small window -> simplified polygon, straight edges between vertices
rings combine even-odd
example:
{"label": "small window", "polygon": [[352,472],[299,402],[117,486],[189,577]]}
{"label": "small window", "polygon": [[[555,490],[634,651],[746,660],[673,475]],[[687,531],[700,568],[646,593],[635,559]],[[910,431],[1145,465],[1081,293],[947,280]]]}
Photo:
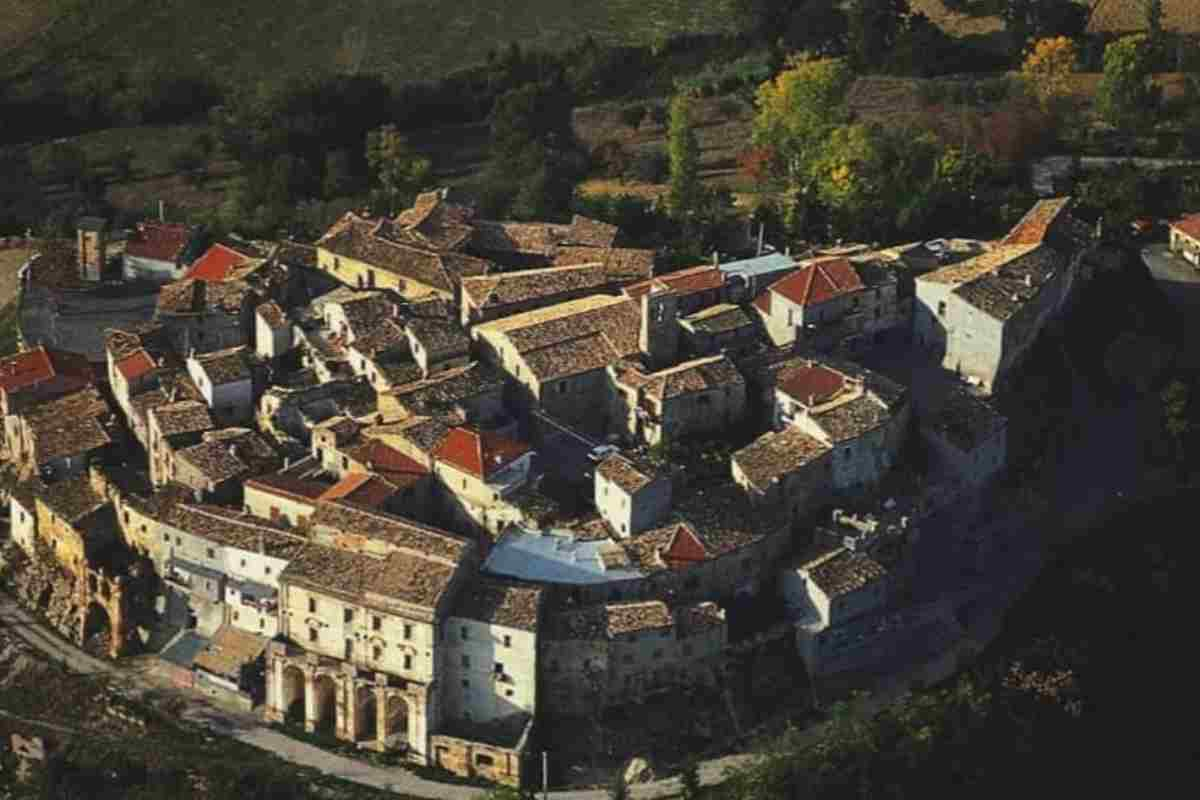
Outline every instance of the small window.
{"label": "small window", "polygon": [[236,609],[233,613],[232,617],[235,622],[239,621],[239,613]]}
{"label": "small window", "polygon": [[946,302],[941,300],[938,304],[938,316],[944,316],[946,312]]}
{"label": "small window", "polygon": [[354,615],[354,611],[350,608],[346,608],[344,611],[344,623],[348,624],[353,622]]}
{"label": "small window", "polygon": [[[128,511],[125,511],[123,516],[125,524],[130,524],[130,515]],[[23,522],[23,511],[21,518]]]}
{"label": "small window", "polygon": [[241,569],[246,567],[246,560],[247,559],[244,558],[240,559],[240,565]]}
{"label": "small window", "polygon": [[378,661],[382,659],[382,648],[380,645],[376,645],[373,647],[372,654],[373,660]]}
{"label": "small window", "polygon": [[349,461],[347,457],[343,457],[342,462],[342,466],[344,470],[348,470],[349,466]]}
{"label": "small window", "polygon": [[503,635],[503,647],[511,647],[511,635]]}
{"label": "small window", "polygon": [[313,628],[309,628],[309,641],[314,643],[318,641],[319,634],[317,629]]}
{"label": "small window", "polygon": [[567,381],[563,380],[565,381],[560,381],[557,385],[557,390],[559,394],[565,394],[567,389]]}
{"label": "small window", "polygon": [[468,633],[468,629],[466,626],[462,626],[460,630],[460,636],[462,640],[467,640],[469,637]]}
{"label": "small window", "polygon": [[163,536],[163,540],[168,543],[170,542],[170,535],[164,533]]}
{"label": "small window", "polygon": [[[413,636],[413,629],[412,625],[405,623],[403,629],[404,640],[411,640]],[[377,623],[379,618],[376,618]]]}
{"label": "small window", "polygon": [[265,567],[264,565],[264,574],[268,576],[272,575],[272,568],[270,565],[266,565]]}
{"label": "small window", "polygon": [[467,489],[467,480],[464,478],[462,481],[462,487],[464,490]]}
{"label": "small window", "polygon": [[494,759],[489,755],[477,752],[475,760],[477,766],[494,766]]}
{"label": "small window", "polygon": [[504,675],[504,668],[503,664],[499,662],[495,662],[494,667],[494,675],[500,676]]}
{"label": "small window", "polygon": [[266,628],[265,627],[265,617],[260,616],[259,619],[259,625],[260,629]]}
{"label": "small window", "polygon": [[175,540],[177,545],[182,545],[182,540],[180,536],[176,536],[176,540]]}
{"label": "small window", "polygon": [[410,670],[413,668],[412,655],[405,654],[403,663],[405,670]]}
{"label": "small window", "polygon": [[515,691],[511,689],[507,689],[505,693],[506,698],[507,697],[513,697]]}
{"label": "small window", "polygon": [[215,557],[215,552],[214,548],[207,548],[207,555],[209,559],[214,559]]}
{"label": "small window", "polygon": [[317,603],[315,598],[310,597],[308,600],[308,609],[309,613],[316,613],[317,609]]}
{"label": "small window", "polygon": [[349,660],[353,658],[353,639],[346,639],[344,643],[344,659]]}
{"label": "small window", "polygon": [[464,668],[470,668],[470,660],[468,655],[463,655],[461,659],[463,669]]}
{"label": "small window", "polygon": [[[382,627],[382,618],[378,616],[374,616],[372,622],[372,629],[375,631],[380,631]],[[411,626],[406,626],[406,632],[410,627]],[[406,634],[406,638],[408,638],[407,633]]]}
{"label": "small window", "polygon": [[462,687],[465,688],[469,689],[470,688],[470,684],[469,680],[465,679],[464,678],[461,682]]}

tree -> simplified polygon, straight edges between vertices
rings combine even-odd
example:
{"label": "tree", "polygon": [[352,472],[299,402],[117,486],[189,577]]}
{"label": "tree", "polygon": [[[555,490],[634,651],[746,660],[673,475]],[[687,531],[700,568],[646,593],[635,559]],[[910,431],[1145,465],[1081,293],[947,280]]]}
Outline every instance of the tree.
{"label": "tree", "polygon": [[1061,36],[1077,39],[1084,35],[1089,15],[1088,9],[1073,0],[1005,0],[1000,12],[1010,36],[1012,51],[1017,56],[1024,55],[1029,39],[1054,38]]}
{"label": "tree", "polygon": [[431,172],[431,161],[416,155],[394,125],[389,124],[368,132],[366,143],[366,157],[372,176],[387,198],[389,216],[395,213],[398,201],[406,194],[414,193],[423,188]]}
{"label": "tree", "polygon": [[682,789],[681,796],[682,800],[699,800],[702,790],[699,772],[699,761],[694,758],[690,758],[684,765],[680,774],[680,778]]}
{"label": "tree", "polygon": [[1077,66],[1077,56],[1074,41],[1062,36],[1053,38],[1045,38],[1037,40],[1029,51],[1022,66],[1022,76],[1038,98],[1044,109],[1048,110],[1057,104],[1070,91],[1070,76]]}
{"label": "tree", "polygon": [[1162,55],[1164,44],[1163,11],[1162,0],[1142,0],[1148,38],[1148,44],[1154,57],[1158,57]]}
{"label": "tree", "polygon": [[112,165],[117,179],[123,181],[128,180],[132,172],[132,164],[135,154],[133,147],[122,147],[114,156],[112,160]]}
{"label": "tree", "polygon": [[1185,446],[1188,435],[1193,428],[1188,412],[1190,393],[1189,385],[1178,379],[1174,379],[1161,391],[1164,430],[1175,449],[1177,462],[1182,464],[1185,459]]}
{"label": "tree", "polygon": [[608,797],[612,800],[630,800],[630,794],[629,787],[625,779],[624,773],[624,769],[618,769],[610,782],[608,789]]}
{"label": "tree", "polygon": [[1151,79],[1151,66],[1148,39],[1145,34],[1136,34],[1123,37],[1108,44],[1104,52],[1104,71],[1097,93],[1097,104],[1104,119],[1117,128],[1130,131],[1140,130],[1153,123],[1157,104],[1158,94]]}
{"label": "tree", "polygon": [[850,61],[856,70],[864,71],[878,68],[887,61],[910,13],[908,0],[851,0],[847,8],[847,50]]}
{"label": "tree", "polygon": [[691,120],[691,100],[681,93],[672,99],[670,107],[670,121],[668,133],[668,152],[670,172],[667,206],[670,213],[675,219],[684,219],[688,214],[696,211],[700,200],[701,186],[699,180],[699,145]]}
{"label": "tree", "polygon": [[52,143],[40,160],[38,172],[43,179],[52,182],[68,183],[77,186],[86,176],[88,165],[87,155],[76,143],[66,141]]}
{"label": "tree", "polygon": [[329,151],[325,156],[323,176],[321,185],[322,195],[326,200],[351,195],[359,188],[359,181],[354,169],[354,160],[350,149],[338,149]]}

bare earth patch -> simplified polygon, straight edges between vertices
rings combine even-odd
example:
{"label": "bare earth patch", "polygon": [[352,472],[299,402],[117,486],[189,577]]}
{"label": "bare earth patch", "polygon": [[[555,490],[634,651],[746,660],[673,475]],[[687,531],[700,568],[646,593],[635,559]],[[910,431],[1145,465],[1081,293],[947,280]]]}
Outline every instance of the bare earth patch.
{"label": "bare earth patch", "polygon": [[11,249],[7,250],[0,250],[0,306],[6,304],[15,298],[18,283],[17,272],[30,255],[30,251],[25,249]]}

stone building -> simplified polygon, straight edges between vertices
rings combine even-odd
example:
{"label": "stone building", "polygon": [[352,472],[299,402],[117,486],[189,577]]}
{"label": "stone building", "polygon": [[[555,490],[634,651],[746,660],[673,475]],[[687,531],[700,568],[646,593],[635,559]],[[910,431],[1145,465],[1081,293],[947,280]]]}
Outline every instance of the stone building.
{"label": "stone building", "polygon": [[651,446],[726,429],[738,424],[744,416],[746,401],[746,382],[732,361],[722,354],[688,361],[654,372],[645,372],[636,365],[624,362],[608,367],[613,405],[610,415],[614,429],[627,439]]}
{"label": "stone building", "polygon": [[703,309],[716,305],[726,299],[725,277],[717,266],[704,265],[659,275],[628,285],[623,289],[623,293],[631,299],[638,300],[645,295],[658,292],[671,292],[677,297],[677,315],[682,316],[692,315]]}
{"label": "stone building", "polygon": [[513,514],[504,512],[509,498],[530,480],[535,452],[528,443],[498,433],[466,427],[456,427],[448,430],[433,453],[433,468],[442,489],[443,513],[465,529],[499,532],[500,520],[512,519]]}
{"label": "stone building", "polygon": [[619,271],[626,266],[618,261],[602,262],[498,273],[493,275],[465,278],[462,283],[461,324],[465,328],[477,323],[484,322],[591,295],[615,292],[624,284],[643,277],[636,268]]}
{"label": "stone building", "polygon": [[147,450],[150,466],[150,478],[154,485],[160,486],[168,482],[176,471],[173,463],[175,451],[201,443],[202,433],[213,430],[216,426],[205,403],[195,400],[184,400],[156,406],[150,409],[147,414],[149,433]]}
{"label": "stone building", "polygon": [[1089,235],[1069,213],[1070,197],[1038,202],[998,245],[977,257],[916,277],[915,342],[933,353],[945,368],[964,375],[991,391],[1001,383],[1030,349],[1048,320],[1058,314],[1085,276],[1082,261]]}
{"label": "stone building", "polygon": [[469,361],[470,338],[455,320],[419,317],[408,320],[404,327],[413,357],[421,371],[421,376],[427,378],[436,373],[465,366]]}
{"label": "stone building", "polygon": [[174,352],[181,354],[219,350],[248,344],[252,338],[254,326],[254,310],[262,300],[248,282],[235,279],[213,282],[191,278],[185,278],[165,285],[160,291],[156,301],[155,320],[164,326]]}
{"label": "stone building", "polygon": [[256,415],[259,428],[279,441],[295,442],[305,449],[311,449],[313,432],[318,425],[337,416],[353,420],[372,420],[379,411],[376,393],[367,381],[362,379],[348,379],[293,386],[277,384],[266,389],[260,398]]}
{"label": "stone building", "polygon": [[967,387],[956,384],[934,402],[922,407],[920,415],[920,431],[922,439],[934,454],[940,471],[976,486],[983,486],[1007,466],[1007,420],[985,399],[977,396]]}
{"label": "stone building", "polygon": [[245,423],[253,419],[254,413],[253,381],[245,345],[204,353],[191,352],[187,360],[188,372],[201,392],[214,417],[220,424],[229,425]]}
{"label": "stone building", "polygon": [[281,470],[253,477],[245,481],[243,488],[243,502],[246,510],[256,516],[287,527],[296,527],[305,524],[315,511],[319,500],[334,484],[327,478],[328,474],[315,457],[309,456],[291,463],[286,462]]}
{"label": "stone building", "polygon": [[415,416],[432,416],[454,425],[468,424],[491,430],[503,428],[510,420],[503,399],[505,381],[503,374],[490,364],[482,362],[473,362],[467,365],[444,371],[425,379],[394,387],[379,396],[379,410],[384,420],[399,421]]}
{"label": "stone building", "polygon": [[681,330],[680,343],[681,352],[692,358],[705,356],[721,352],[736,353],[752,348],[759,340],[759,324],[740,306],[724,303],[709,307],[690,315],[678,318]]}
{"label": "stone building", "polygon": [[597,464],[594,475],[594,503],[600,514],[619,538],[627,538],[655,526],[668,515],[671,507],[672,485],[670,477],[646,465],[636,464],[624,455],[613,453]]}
{"label": "stone building", "polygon": [[291,350],[293,346],[291,326],[283,310],[272,300],[258,306],[255,313],[255,333],[254,337],[255,353],[260,357],[267,360],[279,358]]}
{"label": "stone building", "polygon": [[909,321],[898,298],[898,280],[893,271],[873,260],[858,260],[845,257],[812,259],[773,284],[755,299],[753,306],[760,314],[771,342],[777,347],[798,343],[807,348],[820,351],[857,351],[880,340],[890,331],[906,329]]}
{"label": "stone building", "polygon": [[1169,226],[1169,244],[1171,252],[1179,254],[1195,267],[1200,268],[1200,213],[1193,213],[1171,222]]}
{"label": "stone building", "polygon": [[711,602],[672,609],[660,600],[612,603],[559,612],[550,618],[542,648],[543,704],[561,714],[595,713],[599,709],[635,702],[653,693],[715,682],[715,671],[727,641],[725,613]]}
{"label": "stone building", "polygon": [[95,387],[90,387],[32,406],[6,418],[6,447],[9,457],[21,476],[38,475],[50,479],[74,476],[84,472],[105,453],[111,451],[115,437],[120,436],[114,413],[108,403]]}
{"label": "stone building", "polygon": [[266,440],[257,432],[247,428],[226,428],[202,433],[199,443],[174,451],[169,461],[171,481],[192,491],[194,497],[240,505],[242,501],[242,485],[246,479],[278,468],[281,460]]}
{"label": "stone building", "polygon": [[0,359],[0,414],[6,417],[22,409],[84,388],[94,383],[97,378],[87,358],[76,354],[38,346]]}
{"label": "stone building", "polygon": [[293,558],[281,577],[281,641],[270,644],[267,659],[267,717],[279,721],[292,714],[301,715],[308,730],[323,729],[370,749],[399,751],[416,764],[430,762],[430,737],[441,721],[441,683],[449,679],[441,652],[445,624],[457,592],[475,563],[473,545],[452,535],[395,518],[324,504],[312,520],[315,540]]}
{"label": "stone building", "polygon": [[122,257],[122,275],[127,280],[147,280],[159,283],[168,283],[182,278],[186,269],[198,255],[203,236],[199,228],[178,223],[169,223],[157,221],[144,221],[138,223],[127,239]]}

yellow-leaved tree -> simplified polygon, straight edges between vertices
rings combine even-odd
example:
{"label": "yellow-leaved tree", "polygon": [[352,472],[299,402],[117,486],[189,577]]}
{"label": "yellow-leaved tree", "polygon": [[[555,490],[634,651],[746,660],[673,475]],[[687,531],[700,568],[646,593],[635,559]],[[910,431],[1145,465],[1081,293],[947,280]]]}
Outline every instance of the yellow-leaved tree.
{"label": "yellow-leaved tree", "polygon": [[1056,106],[1070,94],[1070,74],[1076,70],[1078,58],[1075,43],[1067,36],[1040,38],[1030,47],[1022,66],[1022,75],[1044,109],[1048,110]]}

